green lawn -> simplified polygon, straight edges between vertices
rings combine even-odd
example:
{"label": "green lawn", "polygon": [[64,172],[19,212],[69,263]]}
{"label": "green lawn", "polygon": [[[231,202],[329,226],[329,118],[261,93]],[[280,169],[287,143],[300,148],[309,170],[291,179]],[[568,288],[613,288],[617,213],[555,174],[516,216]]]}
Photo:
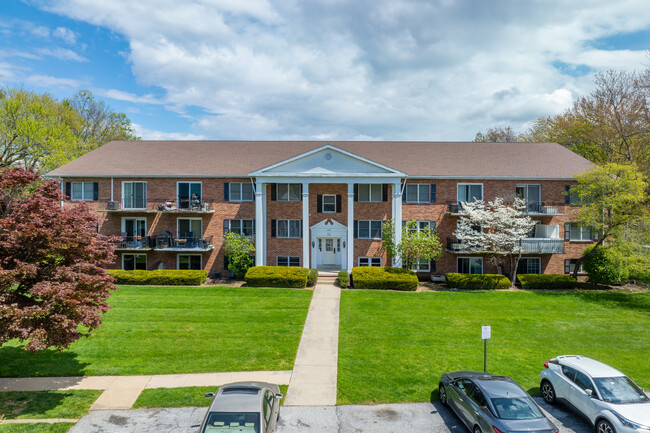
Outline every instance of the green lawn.
{"label": "green lawn", "polygon": [[[164,408],[187,407],[206,407],[211,403],[211,399],[205,398],[205,394],[209,392],[216,392],[219,387],[185,387],[181,388],[167,388],[145,389],[140,395],[134,404],[132,408]],[[280,385],[280,391],[286,397],[288,385]],[[284,401],[284,397],[281,402]]]}
{"label": "green lawn", "polygon": [[481,325],[492,325],[492,338],[488,343],[488,371],[510,376],[533,394],[538,393],[539,373],[547,359],[560,354],[582,354],[605,362],[624,372],[644,388],[650,388],[650,293],[588,292],[438,292],[407,293],[353,290],[342,292],[341,302],[338,371],[338,404],[350,404],[427,401],[437,397],[437,385],[442,373],[459,370],[483,370],[483,342],[481,338]]}
{"label": "green lawn", "polygon": [[67,391],[42,391],[0,392],[0,419],[27,419],[60,418],[76,419],[86,414],[94,401],[98,398],[102,391],[98,390],[71,390]]}
{"label": "green lawn", "polygon": [[104,324],[88,338],[83,338],[72,345],[70,350],[59,352],[52,350],[36,353],[27,352],[14,341],[0,347],[0,377],[158,374],[238,371],[253,370],[284,370],[292,368],[312,294],[312,290],[247,288],[239,287],[169,287],[123,286],[109,299],[113,308],[104,317]]}
{"label": "green lawn", "polygon": [[46,423],[31,423],[27,424],[8,424],[0,425],[0,433],[66,433],[75,423],[56,423],[52,424]]}

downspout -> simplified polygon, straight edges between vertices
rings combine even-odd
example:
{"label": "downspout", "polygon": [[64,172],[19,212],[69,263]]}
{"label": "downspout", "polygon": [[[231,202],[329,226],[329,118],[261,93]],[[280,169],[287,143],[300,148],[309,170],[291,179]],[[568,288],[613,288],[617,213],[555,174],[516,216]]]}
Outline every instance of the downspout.
{"label": "downspout", "polygon": [[111,200],[110,200],[111,202],[114,201],[114,188],[113,179],[115,178],[111,177]]}
{"label": "downspout", "polygon": [[64,201],[63,196],[64,198],[64,187],[61,176],[59,176],[58,180],[59,180],[61,192],[62,200],[60,201],[60,205],[61,209],[63,209]]}

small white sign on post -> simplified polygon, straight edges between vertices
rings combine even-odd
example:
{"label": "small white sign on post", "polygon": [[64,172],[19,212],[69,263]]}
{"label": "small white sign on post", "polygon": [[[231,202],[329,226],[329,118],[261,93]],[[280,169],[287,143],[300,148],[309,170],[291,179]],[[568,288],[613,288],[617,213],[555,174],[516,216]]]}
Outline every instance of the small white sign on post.
{"label": "small white sign on post", "polygon": [[482,339],[486,340],[491,338],[491,326],[487,325],[488,326],[482,326]]}

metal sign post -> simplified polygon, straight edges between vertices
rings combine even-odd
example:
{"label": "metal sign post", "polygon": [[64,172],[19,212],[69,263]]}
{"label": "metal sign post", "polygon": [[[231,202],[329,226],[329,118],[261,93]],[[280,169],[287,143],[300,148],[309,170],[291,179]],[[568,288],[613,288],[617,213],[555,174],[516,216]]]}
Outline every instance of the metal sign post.
{"label": "metal sign post", "polygon": [[482,326],[482,338],[484,341],[484,372],[487,372],[487,367],[486,369],[487,361],[487,340],[491,338],[491,326],[487,325],[486,326]]}

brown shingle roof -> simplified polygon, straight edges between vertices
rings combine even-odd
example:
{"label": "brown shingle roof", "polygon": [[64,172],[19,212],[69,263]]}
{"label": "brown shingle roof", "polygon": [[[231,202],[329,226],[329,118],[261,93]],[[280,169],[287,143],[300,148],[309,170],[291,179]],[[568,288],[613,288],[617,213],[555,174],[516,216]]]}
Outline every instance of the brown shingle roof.
{"label": "brown shingle roof", "polygon": [[223,176],[244,176],[252,172],[316,148],[329,144],[403,172],[410,176],[437,177],[464,177],[489,178],[500,177],[541,179],[546,178],[572,178],[574,174],[584,172],[590,168],[590,162],[556,143],[486,143],[464,142],[416,142],[336,141],[113,141],[71,162],[50,172],[49,176]]}

